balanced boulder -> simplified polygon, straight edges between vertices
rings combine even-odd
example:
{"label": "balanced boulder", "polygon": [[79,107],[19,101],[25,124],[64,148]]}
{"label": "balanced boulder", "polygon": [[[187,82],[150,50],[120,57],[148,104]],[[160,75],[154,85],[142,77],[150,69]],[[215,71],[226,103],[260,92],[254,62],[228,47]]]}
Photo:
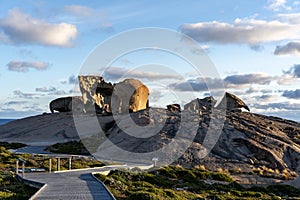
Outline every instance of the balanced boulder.
{"label": "balanced boulder", "polygon": [[104,103],[109,104],[109,100],[108,96],[112,96],[111,95],[113,88],[113,87],[111,83],[107,83],[105,82],[103,77],[97,76],[78,76],[79,81],[80,91],[81,91],[84,105],[84,109],[83,110],[85,113],[90,112],[101,112],[102,110],[105,106]]}
{"label": "balanced boulder", "polygon": [[105,82],[103,77],[95,76],[78,76],[79,83],[84,105],[83,111],[86,113],[93,112],[102,113],[111,113],[109,112],[118,113],[122,113],[130,111],[137,112],[135,111],[146,109],[148,106],[149,89],[140,81],[136,79],[125,79],[124,81],[114,84],[109,83]]}
{"label": "balanced boulder", "polygon": [[147,108],[149,103],[148,100],[149,94],[149,90],[147,86],[146,86],[140,81],[136,79],[125,79],[125,80],[116,84],[115,83],[113,94],[112,93],[111,107],[113,111],[113,113],[125,113],[129,111],[134,112],[145,109]]}
{"label": "balanced boulder", "polygon": [[54,113],[54,111],[63,112],[69,112],[74,111],[78,112],[82,111],[83,104],[82,99],[82,98],[78,96],[73,96],[75,97],[63,97],[55,99],[50,102],[49,107],[51,112]]}

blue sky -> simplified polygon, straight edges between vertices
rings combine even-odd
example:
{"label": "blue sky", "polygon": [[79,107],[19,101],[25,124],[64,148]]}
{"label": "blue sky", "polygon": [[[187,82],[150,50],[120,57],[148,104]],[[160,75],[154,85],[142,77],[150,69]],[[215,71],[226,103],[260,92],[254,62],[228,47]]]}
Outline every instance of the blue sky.
{"label": "blue sky", "polygon": [[[212,84],[218,85],[219,81],[223,81],[227,90],[241,97],[254,112],[284,117],[300,121],[300,56],[300,1],[294,0],[255,0],[251,1],[233,0],[191,1],[81,1],[77,0],[65,1],[1,0],[0,5],[0,78],[1,89],[0,102],[0,118],[18,118],[48,112],[48,102],[58,97],[72,95],[76,78],[84,61],[98,44],[117,34],[136,28],[155,27],[170,29],[186,34],[195,40],[201,45],[216,67],[220,75],[220,80],[211,80]],[[208,92],[202,88],[203,80],[196,76],[190,76],[183,62],[162,52],[149,51],[146,55],[139,52],[126,56],[113,63],[111,70],[105,79],[113,81],[119,73],[124,73],[128,68],[140,66],[153,60],[153,63],[171,66],[175,73],[185,74],[185,79],[175,80],[169,86],[177,93],[187,94],[182,86],[186,83],[192,83],[200,98]],[[176,98],[172,98],[172,91],[162,88],[153,80],[151,101],[153,106],[162,106],[168,103],[176,102]],[[147,64],[142,69],[147,69]]]}

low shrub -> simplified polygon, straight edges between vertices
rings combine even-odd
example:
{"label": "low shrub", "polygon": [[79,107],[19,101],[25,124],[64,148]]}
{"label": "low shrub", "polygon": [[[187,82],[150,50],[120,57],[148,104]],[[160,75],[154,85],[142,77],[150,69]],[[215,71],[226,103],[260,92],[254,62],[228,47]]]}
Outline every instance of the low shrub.
{"label": "low shrub", "polygon": [[140,191],[139,192],[135,192],[130,194],[127,199],[128,200],[160,200],[159,196],[156,195],[148,192]]}

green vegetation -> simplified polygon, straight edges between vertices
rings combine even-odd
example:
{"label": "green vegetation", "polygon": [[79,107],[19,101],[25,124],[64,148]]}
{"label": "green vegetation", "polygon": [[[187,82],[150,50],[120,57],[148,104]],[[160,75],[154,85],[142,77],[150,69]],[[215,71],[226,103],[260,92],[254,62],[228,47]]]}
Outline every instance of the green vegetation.
{"label": "green vegetation", "polygon": [[[25,167],[28,168],[43,168],[48,171],[49,159],[41,156],[35,156],[27,154],[13,154],[9,152],[6,148],[7,147],[11,149],[16,148],[22,147],[21,145],[16,143],[12,144],[4,143],[0,143],[6,146],[0,146],[0,199],[10,200],[25,199],[29,199],[37,190],[26,185],[18,181],[15,177],[15,164],[17,159],[21,158],[27,161]],[[99,167],[104,165],[104,164],[94,159],[82,157],[83,158],[73,158],[72,163],[72,169],[86,168],[91,167]],[[61,170],[64,170],[68,169],[68,159],[61,159]],[[57,160],[52,158],[52,170],[55,171],[57,167]]]}
{"label": "green vegetation", "polygon": [[[78,169],[87,168],[100,167],[105,165],[102,162],[98,161],[95,159],[86,158],[82,157],[83,158],[73,158],[72,161],[72,169]],[[26,161],[29,163],[28,166],[26,162],[26,167],[29,167],[33,165],[33,167],[38,168],[43,168],[48,171],[49,167],[49,161],[48,157],[46,160],[44,157],[36,156],[33,158],[31,158]],[[61,158],[60,161],[60,170],[68,170],[68,159]],[[52,159],[52,166],[51,170],[54,171],[58,170],[57,169],[57,159],[53,158]]]}
{"label": "green vegetation", "polygon": [[20,143],[12,143],[4,142],[0,142],[0,146],[5,147],[7,149],[16,149],[21,148],[27,146],[27,145]]}
{"label": "green vegetation", "polygon": [[[49,165],[49,158],[48,158],[41,156],[35,156],[27,154],[12,154],[4,147],[0,147],[0,169],[3,170],[10,171],[14,171],[16,160],[19,158],[25,159],[27,161],[26,164],[26,168],[43,168],[48,171]],[[100,167],[105,165],[101,162],[94,159],[82,157],[83,158],[73,158],[72,163],[72,169],[77,169],[95,167]],[[61,159],[61,170],[67,170],[68,168],[68,159]],[[52,171],[58,170],[57,169],[57,161],[56,159],[52,159]]]}
{"label": "green vegetation", "polygon": [[300,197],[300,190],[286,185],[276,185],[265,187],[256,187],[246,188],[233,181],[231,177],[227,173],[217,172],[212,172],[208,171],[203,168],[185,169],[179,166],[169,166],[145,173],[142,173],[138,170],[119,170],[111,171],[109,175],[96,174],[96,177],[105,184],[118,200],[169,200],[204,199],[202,198],[211,199],[279,199],[282,197]]}
{"label": "green vegetation", "polygon": [[6,171],[0,171],[0,199],[11,200],[23,199],[27,199],[34,194],[37,190],[38,189],[33,188],[21,183],[15,178],[13,174],[9,173]]}
{"label": "green vegetation", "polygon": [[46,149],[48,151],[55,153],[64,153],[78,155],[90,155],[90,154],[81,141],[71,141],[63,143],[58,143],[51,146]]}
{"label": "green vegetation", "polygon": [[0,147],[0,199],[10,200],[23,199],[27,199],[34,194],[37,190],[38,189],[32,188],[30,187],[24,184],[23,184],[16,179],[14,174],[10,171],[14,169],[15,161],[21,156],[13,154],[12,154],[8,151],[7,151],[5,147],[1,146]]}

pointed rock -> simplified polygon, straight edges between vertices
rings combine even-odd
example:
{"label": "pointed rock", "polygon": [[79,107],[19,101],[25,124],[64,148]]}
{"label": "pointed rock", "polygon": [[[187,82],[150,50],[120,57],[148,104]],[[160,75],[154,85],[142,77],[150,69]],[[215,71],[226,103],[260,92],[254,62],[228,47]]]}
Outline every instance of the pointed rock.
{"label": "pointed rock", "polygon": [[250,111],[249,107],[245,104],[245,102],[236,96],[230,93],[226,92],[222,100],[218,106],[217,105],[217,109],[225,109],[231,111],[241,111],[241,108],[244,108],[250,112]]}

